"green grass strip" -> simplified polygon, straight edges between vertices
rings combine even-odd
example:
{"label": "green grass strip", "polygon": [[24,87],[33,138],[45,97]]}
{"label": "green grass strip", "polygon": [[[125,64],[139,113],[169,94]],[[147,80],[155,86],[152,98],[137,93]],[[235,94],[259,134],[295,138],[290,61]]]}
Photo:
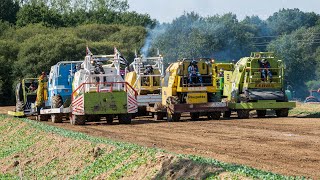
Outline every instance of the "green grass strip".
{"label": "green grass strip", "polygon": [[228,163],[221,162],[213,159],[192,155],[178,155],[178,157],[182,158],[186,158],[194,161],[195,162],[205,164],[209,164],[223,168],[226,171],[238,174],[241,174],[245,176],[257,179],[263,179],[282,180],[303,180],[307,178],[303,177],[293,177],[285,176],[278,174],[261,170],[260,170],[243,165],[232,164]]}
{"label": "green grass strip", "polygon": [[97,176],[104,173],[109,171],[113,169],[118,165],[127,160],[134,152],[131,150],[129,150],[127,151],[119,148],[106,155],[99,158],[92,163],[94,164],[92,164],[87,167],[86,167],[84,171],[78,175],[70,179],[92,179]]}

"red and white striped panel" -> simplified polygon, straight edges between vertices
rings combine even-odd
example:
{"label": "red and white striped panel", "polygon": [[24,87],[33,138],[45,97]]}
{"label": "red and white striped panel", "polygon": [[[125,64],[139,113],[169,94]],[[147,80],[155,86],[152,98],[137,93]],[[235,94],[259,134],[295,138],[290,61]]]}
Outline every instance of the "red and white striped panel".
{"label": "red and white striped panel", "polygon": [[127,109],[128,113],[134,113],[138,112],[138,105],[137,100],[135,96],[130,94],[131,93],[127,93]]}
{"label": "red and white striped panel", "polygon": [[86,114],[84,112],[84,96],[82,93],[82,95],[76,98],[72,101],[72,114],[78,115],[82,115]]}

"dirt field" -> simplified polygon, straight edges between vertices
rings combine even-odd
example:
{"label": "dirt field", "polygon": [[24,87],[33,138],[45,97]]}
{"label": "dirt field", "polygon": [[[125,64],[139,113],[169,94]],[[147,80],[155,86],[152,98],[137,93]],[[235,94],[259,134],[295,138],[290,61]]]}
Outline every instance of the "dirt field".
{"label": "dirt field", "polygon": [[67,121],[61,124],[46,123],[56,126],[106,138],[130,142],[149,147],[155,147],[178,153],[187,154],[194,154],[212,158],[225,162],[241,164],[247,165],[252,167],[285,175],[305,176],[317,179],[320,178],[320,118],[299,118],[295,117],[283,118],[275,118],[271,116],[263,119],[254,118],[242,120],[237,119],[213,121],[198,121],[194,122],[190,121],[185,117],[183,122],[152,121],[150,117],[145,117],[133,120],[132,125],[119,125],[116,120],[113,125],[108,125],[104,122],[94,123],[90,123],[85,126],[71,126]]}

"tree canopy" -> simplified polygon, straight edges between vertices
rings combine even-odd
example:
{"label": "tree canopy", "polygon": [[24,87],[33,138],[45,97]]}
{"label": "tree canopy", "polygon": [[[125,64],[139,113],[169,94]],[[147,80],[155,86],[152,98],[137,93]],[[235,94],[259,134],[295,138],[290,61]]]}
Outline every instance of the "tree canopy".
{"label": "tree canopy", "polygon": [[128,11],[129,5],[126,0],[76,0],[72,1],[58,0],[4,0],[0,5],[0,105],[14,103],[14,84],[19,78],[30,77],[36,77],[42,71],[48,72],[51,66],[62,60],[82,60],[85,54],[85,47],[89,46],[93,53],[104,54],[111,54],[115,45],[128,60],[132,60],[135,55],[134,51],[138,50],[144,55],[154,55],[158,48],[164,57],[165,62],[169,63],[181,58],[209,57],[221,61],[237,60],[242,57],[249,56],[251,51],[274,51],[286,63],[286,81],[296,90],[299,97],[304,98],[308,93],[308,88],[320,88],[320,43],[319,39],[320,32],[319,15],[312,12],[304,12],[297,9],[283,9],[276,12],[265,21],[256,16],[247,17],[240,21],[233,13],[203,17],[194,12],[186,13],[177,18],[170,23],[161,24],[147,14],[142,14],[132,11]]}

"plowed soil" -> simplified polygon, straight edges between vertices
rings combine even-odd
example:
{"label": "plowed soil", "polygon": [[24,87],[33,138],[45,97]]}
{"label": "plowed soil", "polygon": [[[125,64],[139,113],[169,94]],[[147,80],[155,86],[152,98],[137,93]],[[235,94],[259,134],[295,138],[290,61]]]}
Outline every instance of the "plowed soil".
{"label": "plowed soil", "polygon": [[235,118],[206,121],[191,121],[186,113],[180,122],[155,121],[146,116],[134,119],[130,125],[119,125],[116,120],[112,125],[107,125],[105,121],[88,123],[84,126],[72,126],[66,120],[64,123],[54,124],[50,122],[45,122],[52,125],[101,137],[128,142],[135,143],[144,146],[161,148],[172,152],[186,154],[194,154],[212,158],[225,162],[241,164],[247,165],[252,167],[285,175],[305,176],[316,179],[320,178],[320,118],[298,118],[293,116],[286,118],[278,118],[271,116],[264,118],[253,118],[241,120]]}

